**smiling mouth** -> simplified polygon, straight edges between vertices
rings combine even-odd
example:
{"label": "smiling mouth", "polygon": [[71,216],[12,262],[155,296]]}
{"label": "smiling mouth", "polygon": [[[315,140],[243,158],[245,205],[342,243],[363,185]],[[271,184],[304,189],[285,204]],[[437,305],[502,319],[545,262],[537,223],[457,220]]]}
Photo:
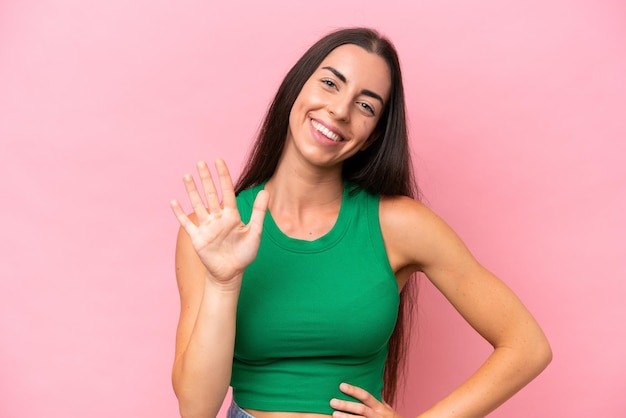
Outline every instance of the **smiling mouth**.
{"label": "smiling mouth", "polygon": [[331,140],[335,142],[339,142],[343,139],[340,136],[333,132],[328,129],[324,126],[318,122],[314,120],[311,120],[311,123],[315,130],[316,130],[321,133],[326,137]]}

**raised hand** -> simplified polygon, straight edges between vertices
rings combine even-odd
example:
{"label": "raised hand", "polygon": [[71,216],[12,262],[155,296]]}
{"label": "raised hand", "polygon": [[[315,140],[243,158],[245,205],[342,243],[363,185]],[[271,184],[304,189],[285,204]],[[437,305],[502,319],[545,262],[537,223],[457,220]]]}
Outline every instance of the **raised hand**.
{"label": "raised hand", "polygon": [[368,392],[361,388],[344,383],[339,386],[341,391],[361,401],[362,403],[346,401],[333,398],[330,402],[331,407],[336,411],[332,414],[333,418],[354,418],[358,417],[371,418],[401,418],[401,416],[395,412],[391,406],[384,402],[380,402]]}
{"label": "raised hand", "polygon": [[236,199],[231,177],[224,161],[219,159],[215,163],[222,195],[222,202],[219,201],[218,193],[207,164],[203,160],[196,165],[206,202],[206,207],[191,174],[186,174],[183,179],[195,216],[195,222],[186,215],[178,201],[174,200],[170,202],[173,211],[179,222],[189,236],[194,248],[212,280],[220,284],[228,284],[238,280],[245,269],[255,258],[259,247],[264,218],[268,205],[269,197],[267,192],[263,190],[259,192],[255,200],[250,221],[247,225],[242,222],[236,203]]}

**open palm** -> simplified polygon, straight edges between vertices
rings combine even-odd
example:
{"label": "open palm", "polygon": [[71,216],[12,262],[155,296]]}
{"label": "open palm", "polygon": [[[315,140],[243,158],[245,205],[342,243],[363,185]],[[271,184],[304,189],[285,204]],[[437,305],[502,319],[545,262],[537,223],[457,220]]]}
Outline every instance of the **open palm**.
{"label": "open palm", "polygon": [[254,259],[258,251],[264,218],[268,205],[269,198],[266,191],[260,191],[255,200],[250,221],[247,225],[242,222],[237,206],[233,183],[224,160],[216,160],[216,167],[222,194],[222,202],[220,202],[216,187],[206,163],[202,161],[198,163],[197,167],[203,192],[206,199],[206,207],[192,176],[187,173],[183,178],[195,217],[195,222],[184,212],[180,204],[175,200],[171,202],[171,206],[180,224],[189,235],[194,248],[211,277],[218,282],[227,283],[239,276]]}

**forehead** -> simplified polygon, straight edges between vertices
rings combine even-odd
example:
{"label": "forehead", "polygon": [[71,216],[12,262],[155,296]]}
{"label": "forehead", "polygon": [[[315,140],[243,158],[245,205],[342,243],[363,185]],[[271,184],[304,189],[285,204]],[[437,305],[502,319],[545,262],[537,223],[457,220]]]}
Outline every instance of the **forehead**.
{"label": "forehead", "polygon": [[368,52],[362,47],[352,44],[346,44],[336,48],[328,54],[319,66],[318,71],[328,66],[334,68],[345,76],[348,85],[353,85],[359,89],[367,89],[376,92],[387,100],[391,86],[391,76],[389,68],[385,60],[377,54]]}

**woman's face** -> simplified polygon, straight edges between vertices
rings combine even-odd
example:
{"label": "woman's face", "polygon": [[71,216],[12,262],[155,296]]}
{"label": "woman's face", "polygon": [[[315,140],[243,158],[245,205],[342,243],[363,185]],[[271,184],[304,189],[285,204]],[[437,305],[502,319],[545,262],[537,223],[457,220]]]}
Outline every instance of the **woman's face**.
{"label": "woman's face", "polygon": [[290,113],[289,126],[285,152],[292,152],[309,163],[317,166],[330,167],[339,165],[348,158],[371,144],[377,138],[374,131],[387,103],[391,87],[390,72],[387,64],[383,58],[353,44],[347,44],[336,48],[329,54],[306,82],[295,101]]}

